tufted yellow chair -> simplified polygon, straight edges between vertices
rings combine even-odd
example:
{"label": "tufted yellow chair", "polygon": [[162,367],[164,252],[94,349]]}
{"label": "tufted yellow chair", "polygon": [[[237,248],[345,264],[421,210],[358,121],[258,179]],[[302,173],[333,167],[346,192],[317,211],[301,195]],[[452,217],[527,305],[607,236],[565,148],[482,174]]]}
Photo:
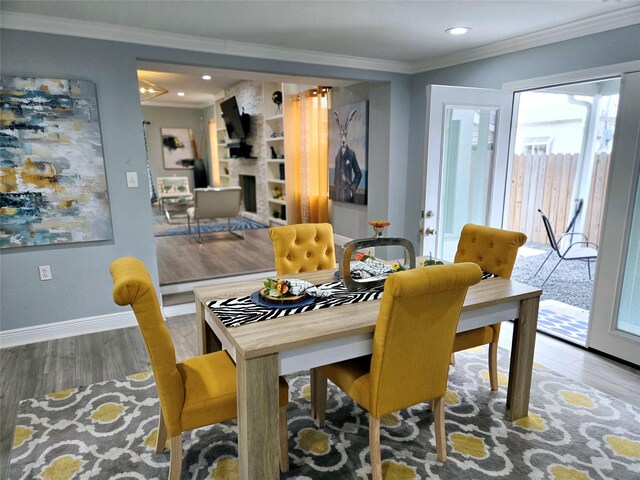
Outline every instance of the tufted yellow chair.
{"label": "tufted yellow chair", "polygon": [[[472,224],[468,224],[463,227],[454,261],[455,263],[464,262],[473,262],[479,265],[483,272],[493,274],[506,279],[510,278],[516,260],[519,247],[524,245],[527,239],[526,235],[522,233]],[[498,387],[497,356],[498,342],[500,330],[500,323],[456,334],[453,352],[459,351],[487,344],[489,345],[488,365],[491,390],[496,391]],[[452,353],[452,364],[455,358]]]}
{"label": "tufted yellow chair", "polygon": [[326,402],[326,383],[328,378],[369,412],[369,435],[373,480],[382,479],[380,443],[380,419],[383,415],[420,403],[433,400],[437,457],[441,462],[446,460],[446,439],[444,423],[444,400],[448,378],[450,353],[467,289],[481,280],[481,269],[472,262],[410,270],[390,275],[385,284],[374,335],[372,355],[323,366],[318,368],[315,404],[318,426],[323,427]]}
{"label": "tufted yellow chair", "polygon": [[[192,358],[180,363],[176,363],[174,346],[161,314],[160,307],[152,281],[143,263],[136,258],[124,257],[113,261],[110,269],[114,284],[113,295],[115,303],[122,306],[131,305],[145,341],[157,387],[160,403],[160,417],[156,449],[157,453],[164,451],[168,432],[170,439],[170,459],[169,480],[180,479],[182,461],[182,432],[235,418],[237,414],[236,375],[235,365],[225,350]],[[280,414],[280,462],[282,471],[288,471],[288,450],[286,412],[288,400],[288,385],[281,377],[279,394]]]}
{"label": "tufted yellow chair", "polygon": [[309,272],[326,269],[334,269],[336,265],[335,251],[332,225],[327,223],[313,224],[309,223],[270,228],[269,234],[273,244],[277,276],[288,275],[304,272]]}

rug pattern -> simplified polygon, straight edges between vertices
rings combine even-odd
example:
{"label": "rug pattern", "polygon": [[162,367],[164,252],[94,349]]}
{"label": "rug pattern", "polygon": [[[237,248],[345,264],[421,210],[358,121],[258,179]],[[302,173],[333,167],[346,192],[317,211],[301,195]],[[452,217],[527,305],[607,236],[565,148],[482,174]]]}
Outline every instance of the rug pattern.
{"label": "rug pattern", "polygon": [[[508,361],[508,352],[499,351],[500,391],[490,392],[485,351],[482,347],[457,354],[456,366],[452,366],[446,400],[446,424],[449,460],[443,465],[436,460],[432,415],[423,404],[382,417],[382,439],[383,477],[389,480],[472,478],[477,479],[510,478],[555,479],[640,479],[640,410],[536,364],[529,416],[513,423],[505,420],[505,402]],[[167,478],[169,453],[154,453],[157,424],[158,404],[152,374],[140,373],[129,377],[53,393],[42,398],[22,400],[15,432],[8,479],[140,479]],[[317,429],[310,416],[308,375],[288,376],[291,391],[288,418],[291,470],[280,479],[363,479],[370,478],[367,413],[331,384],[327,406],[327,421],[324,429]],[[238,478],[236,422],[228,422],[184,433],[183,478],[229,480]]]}
{"label": "rug pattern", "polygon": [[[167,223],[163,216],[158,219],[157,217],[154,226],[154,236],[197,235],[197,227],[194,220],[191,226],[191,234],[189,231],[186,219],[182,218],[174,219],[171,224]],[[202,234],[220,232],[225,232],[229,230],[227,219],[218,219],[216,220],[202,220],[200,223],[200,230]],[[244,229],[249,230],[267,228],[267,226],[254,220],[244,217]],[[239,232],[242,228],[242,217],[236,216],[230,220],[230,230]]]}

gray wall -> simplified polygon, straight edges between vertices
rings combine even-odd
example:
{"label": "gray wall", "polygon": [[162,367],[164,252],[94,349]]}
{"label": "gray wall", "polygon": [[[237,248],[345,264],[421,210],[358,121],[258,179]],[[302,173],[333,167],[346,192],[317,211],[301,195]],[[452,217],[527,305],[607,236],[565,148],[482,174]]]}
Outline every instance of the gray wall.
{"label": "gray wall", "polygon": [[155,183],[158,177],[185,176],[189,178],[191,188],[193,191],[193,169],[165,169],[162,148],[161,128],[169,127],[190,128],[193,133],[199,157],[204,160],[208,173],[209,157],[206,143],[202,143],[202,137],[208,137],[208,129],[207,122],[209,118],[205,116],[205,110],[197,108],[158,107],[152,106],[142,106],[143,120],[150,122],[146,127],[147,142],[149,159],[152,175]]}
{"label": "gray wall", "polygon": [[[0,30],[0,54],[3,75],[29,76],[88,80],[96,83],[114,235],[114,241],[64,246],[35,247],[0,250],[0,329],[5,330],[113,313],[125,310],[113,304],[111,279],[107,270],[112,260],[124,255],[136,256],[146,264],[157,286],[157,265],[152,229],[152,215],[148,192],[141,109],[137,90],[136,59],[281,74],[349,79],[358,81],[407,82],[407,76],[381,72],[214,54],[123,43],[10,30]],[[126,171],[137,171],[140,187],[136,189],[126,188],[125,175]],[[53,281],[39,281],[37,266],[51,264]]]}
{"label": "gray wall", "polygon": [[[147,185],[141,109],[138,102],[136,59],[222,68],[329,78],[341,78],[376,84],[369,86],[370,132],[380,143],[372,144],[370,170],[368,217],[388,218],[392,223],[390,233],[416,240],[418,215],[422,205],[421,190],[424,158],[425,88],[428,83],[500,88],[504,82],[640,59],[640,25],[630,27],[449,68],[412,76],[364,70],[214,54],[123,43],[7,30],[0,30],[0,53],[3,74],[89,80],[96,82],[114,233],[114,241],[64,246],[5,249],[0,252],[1,278],[0,326],[3,330],[116,312],[121,310],[112,303],[108,266],[112,260],[122,255],[134,255],[145,261],[157,285],[157,270]],[[341,211],[335,210],[338,233],[361,232],[363,211]],[[42,282],[38,280],[37,265],[51,264],[54,281]],[[125,183],[125,171],[138,171],[141,188],[127,189]],[[347,222],[358,223],[357,229],[347,230]]]}
{"label": "gray wall", "polygon": [[414,75],[411,80],[411,136],[409,140],[408,166],[406,186],[406,199],[407,205],[405,212],[406,237],[415,242],[417,238],[418,222],[423,201],[422,194],[425,136],[426,104],[426,85],[431,84],[452,85],[501,89],[504,83],[632,61],[640,60],[640,24],[628,27],[579,38],[505,55]]}

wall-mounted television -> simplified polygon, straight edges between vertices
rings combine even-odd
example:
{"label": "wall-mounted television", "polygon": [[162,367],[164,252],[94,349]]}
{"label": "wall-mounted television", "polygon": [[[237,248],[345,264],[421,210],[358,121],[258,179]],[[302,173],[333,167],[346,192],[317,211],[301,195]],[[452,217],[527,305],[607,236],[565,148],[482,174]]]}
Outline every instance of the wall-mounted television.
{"label": "wall-mounted television", "polygon": [[250,116],[245,113],[240,114],[235,96],[224,101],[220,104],[225,125],[229,138],[238,140],[244,142],[249,135],[250,125]]}

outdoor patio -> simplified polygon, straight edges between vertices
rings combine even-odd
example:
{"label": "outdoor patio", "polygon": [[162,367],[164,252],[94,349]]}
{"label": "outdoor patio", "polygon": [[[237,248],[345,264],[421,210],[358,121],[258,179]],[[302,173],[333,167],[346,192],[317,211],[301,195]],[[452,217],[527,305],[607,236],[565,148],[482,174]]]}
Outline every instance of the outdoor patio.
{"label": "outdoor patio", "polygon": [[[591,264],[592,278],[589,277],[586,261],[566,261],[561,262],[544,286],[541,300],[538,330],[580,345],[585,345],[589,313],[593,288],[593,275],[595,271],[595,263]],[[533,276],[551,249],[551,246],[531,242],[520,248],[512,276],[514,280],[539,287],[558,261],[557,255],[552,255],[537,276]]]}

